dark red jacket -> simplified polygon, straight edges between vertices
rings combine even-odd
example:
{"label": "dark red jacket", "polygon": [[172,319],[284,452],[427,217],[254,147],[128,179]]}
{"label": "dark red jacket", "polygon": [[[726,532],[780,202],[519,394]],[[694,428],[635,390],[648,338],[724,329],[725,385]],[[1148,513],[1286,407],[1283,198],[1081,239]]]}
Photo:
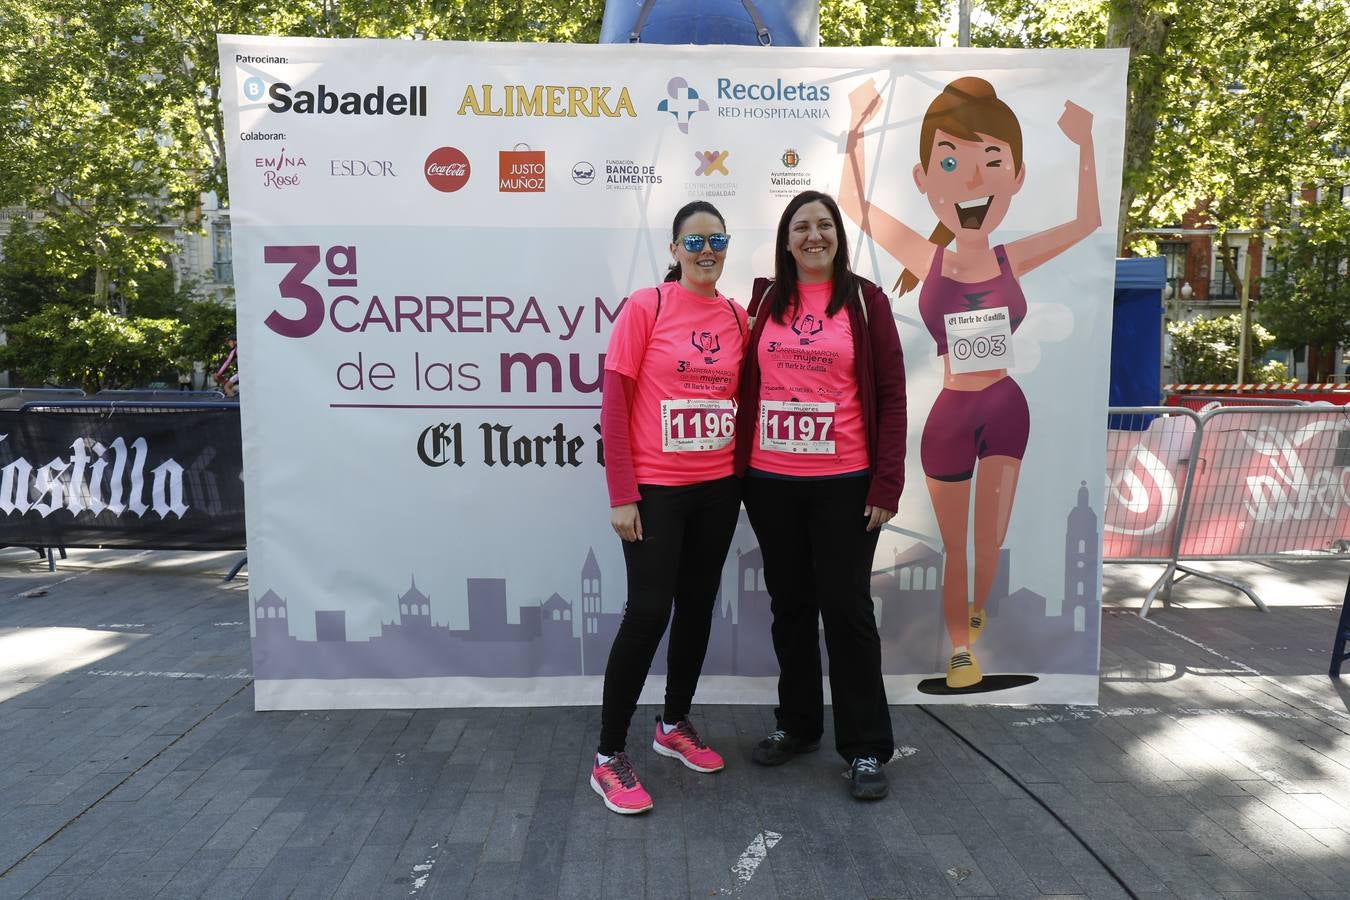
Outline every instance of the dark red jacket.
{"label": "dark red jacket", "polygon": [[[856,300],[847,306],[853,338],[856,373],[872,477],[866,504],[895,512],[904,486],[907,431],[905,372],[902,351],[889,300],[881,287],[859,278],[867,309],[866,321]],[[752,310],[756,313],[744,358],[740,384],[740,404],[737,417],[735,458],[737,474],[743,475],[747,469],[759,413],[760,374],[757,349],[769,314],[769,303],[761,301],[772,280],[757,277],[752,288]],[[759,309],[754,309],[755,300],[760,300]]]}

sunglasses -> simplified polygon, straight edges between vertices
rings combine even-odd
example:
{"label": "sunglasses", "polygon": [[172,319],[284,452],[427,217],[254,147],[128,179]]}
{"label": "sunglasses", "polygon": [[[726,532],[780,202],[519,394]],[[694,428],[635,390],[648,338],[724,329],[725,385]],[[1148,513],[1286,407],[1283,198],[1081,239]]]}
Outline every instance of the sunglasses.
{"label": "sunglasses", "polygon": [[691,253],[697,253],[702,251],[706,242],[714,252],[721,252],[726,250],[730,240],[730,235],[723,233],[714,233],[706,236],[701,234],[689,234],[680,239],[685,250]]}

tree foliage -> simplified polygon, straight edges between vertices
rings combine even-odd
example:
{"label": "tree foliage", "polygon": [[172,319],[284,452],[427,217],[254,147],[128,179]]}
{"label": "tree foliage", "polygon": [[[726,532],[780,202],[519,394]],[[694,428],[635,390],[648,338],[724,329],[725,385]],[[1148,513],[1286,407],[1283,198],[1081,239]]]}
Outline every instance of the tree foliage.
{"label": "tree foliage", "polygon": [[881,2],[866,2],[862,0],[834,0],[820,3],[820,42],[822,46],[931,46],[936,44],[946,25],[946,15],[952,3],[941,0],[885,0]]}
{"label": "tree foliage", "polygon": [[1186,212],[1204,204],[1207,219],[1221,230],[1262,225],[1271,207],[1277,220],[1291,193],[1313,183],[1340,184],[1350,180],[1350,161],[1342,152],[1350,143],[1350,95],[1345,74],[1350,70],[1350,4],[1320,0],[1251,0],[1238,4],[1206,0],[981,0],[976,45],[1043,47],[1127,47],[1131,50],[1121,234],[1123,238],[1140,228],[1175,226]]}
{"label": "tree foliage", "polygon": [[[216,35],[220,33],[589,43],[598,39],[604,0],[290,0],[99,0],[0,0],[0,206],[22,204],[44,216],[11,251],[28,268],[0,270],[0,318],[32,311],[39,292],[76,310],[118,308],[119,296],[134,319],[141,296],[164,296],[162,276],[176,224],[194,225],[203,192],[228,203]],[[1350,182],[1350,158],[1336,150],[1350,146],[1350,5],[1342,0],[1250,0],[1242,5],[1201,0],[979,0],[974,43],[978,46],[1075,47],[1125,46],[1132,50],[1121,234],[1143,227],[1171,225],[1203,199],[1212,222],[1225,230],[1281,218],[1288,195],[1308,182]],[[820,11],[821,42],[827,46],[932,44],[943,34],[956,0],[825,0]]]}
{"label": "tree foliage", "polygon": [[1278,334],[1281,346],[1310,345],[1321,349],[1350,343],[1350,226],[1350,208],[1345,207],[1336,192],[1327,192],[1321,202],[1302,209],[1298,222],[1291,228],[1282,230],[1271,254],[1271,272],[1263,279],[1259,309],[1260,320]]}
{"label": "tree foliage", "polygon": [[18,371],[21,382],[32,384],[77,385],[90,393],[107,388],[127,388],[141,386],[166,374],[181,344],[183,325],[175,320],[124,316],[102,309],[83,311],[67,306],[54,305],[8,327],[8,343],[0,349],[0,368]]}
{"label": "tree foliage", "polygon": [[217,33],[238,33],[304,36],[580,41],[597,40],[603,4],[598,0],[576,2],[427,0],[402,3],[391,0],[299,0],[281,5],[267,0],[105,0],[92,4],[76,0],[0,0],[0,172],[0,206],[25,205],[46,215],[37,227],[46,234],[47,254],[66,273],[96,272],[94,302],[107,303],[107,284],[121,270],[124,287],[133,274],[163,267],[173,223],[193,222],[203,192],[227,199],[223,121],[220,108]]}
{"label": "tree foliage", "polygon": [[[1239,314],[1216,318],[1201,318],[1171,322],[1167,327],[1172,342],[1174,379],[1184,383],[1234,383],[1237,379],[1241,318]],[[1283,363],[1274,362],[1255,367],[1250,380],[1257,382],[1282,382],[1288,379]],[[1254,357],[1258,358],[1274,344],[1274,335],[1259,325],[1253,325],[1250,338]]]}
{"label": "tree foliage", "polygon": [[16,219],[0,250],[0,328],[40,311],[46,305],[55,304],[77,306],[85,304],[92,291],[92,280],[87,273],[72,274],[57,261],[48,257],[44,238],[21,219]]}

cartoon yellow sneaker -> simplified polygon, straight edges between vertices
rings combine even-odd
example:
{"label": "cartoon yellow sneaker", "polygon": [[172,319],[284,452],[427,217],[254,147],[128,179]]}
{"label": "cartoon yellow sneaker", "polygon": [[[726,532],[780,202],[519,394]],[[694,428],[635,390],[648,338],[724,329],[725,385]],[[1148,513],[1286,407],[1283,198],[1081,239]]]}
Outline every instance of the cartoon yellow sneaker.
{"label": "cartoon yellow sneaker", "polygon": [[953,653],[950,659],[946,679],[947,686],[956,689],[972,687],[980,682],[983,676],[977,661],[969,650],[963,649]]}

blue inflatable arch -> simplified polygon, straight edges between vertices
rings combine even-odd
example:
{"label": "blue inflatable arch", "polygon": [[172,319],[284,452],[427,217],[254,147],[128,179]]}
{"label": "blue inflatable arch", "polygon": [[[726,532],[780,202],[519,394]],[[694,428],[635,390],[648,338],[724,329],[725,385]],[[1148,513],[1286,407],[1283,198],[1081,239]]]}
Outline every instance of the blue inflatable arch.
{"label": "blue inflatable arch", "polygon": [[819,42],[819,3],[800,0],[607,0],[599,43],[714,44],[796,46],[817,46]]}

